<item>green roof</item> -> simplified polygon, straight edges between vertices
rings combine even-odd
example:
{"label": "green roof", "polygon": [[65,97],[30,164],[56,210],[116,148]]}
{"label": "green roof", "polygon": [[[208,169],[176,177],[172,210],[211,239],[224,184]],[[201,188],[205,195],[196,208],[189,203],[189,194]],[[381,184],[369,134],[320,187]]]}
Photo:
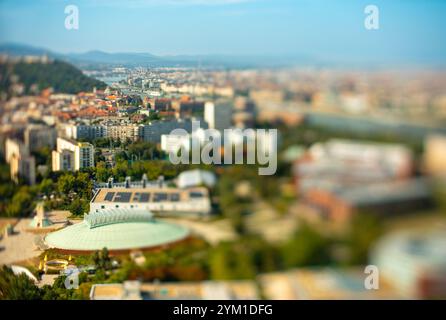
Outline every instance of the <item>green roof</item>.
{"label": "green roof", "polygon": [[106,247],[110,250],[122,250],[154,247],[181,240],[189,235],[189,231],[184,227],[152,219],[144,221],[135,221],[131,219],[130,220],[108,224],[101,224],[93,226],[86,220],[79,223],[49,234],[45,238],[46,244],[50,247],[64,250],[83,251],[88,251],[99,250]]}

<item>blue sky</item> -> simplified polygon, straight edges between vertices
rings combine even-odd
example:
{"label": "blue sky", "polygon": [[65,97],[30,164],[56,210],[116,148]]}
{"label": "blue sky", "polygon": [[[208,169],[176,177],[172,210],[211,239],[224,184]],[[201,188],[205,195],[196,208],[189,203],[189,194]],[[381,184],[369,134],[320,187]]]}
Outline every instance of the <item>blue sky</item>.
{"label": "blue sky", "polygon": [[[225,0],[23,0],[0,0],[0,42],[18,42],[47,48],[60,52],[82,52],[90,50],[101,50],[111,52],[149,52],[155,54],[173,54],[300,55],[305,55],[327,60],[340,61],[423,61],[446,62],[446,1],[438,0]],[[368,32],[364,27],[364,7],[369,4],[376,4],[380,10],[380,30]],[[78,5],[80,13],[80,29],[68,31],[64,27],[64,7],[69,4]]]}

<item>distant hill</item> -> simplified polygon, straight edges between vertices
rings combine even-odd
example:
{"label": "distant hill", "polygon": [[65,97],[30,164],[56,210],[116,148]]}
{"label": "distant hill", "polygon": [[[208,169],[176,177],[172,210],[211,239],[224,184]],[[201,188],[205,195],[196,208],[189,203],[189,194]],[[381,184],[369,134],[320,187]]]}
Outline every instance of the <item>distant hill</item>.
{"label": "distant hill", "polygon": [[69,63],[57,60],[48,63],[36,62],[32,63],[18,62],[4,62],[0,63],[0,92],[4,95],[11,96],[12,83],[19,83],[24,84],[25,94],[32,93],[33,87],[39,91],[49,87],[53,88],[55,92],[66,93],[70,93],[74,94],[83,91],[90,91],[95,87],[102,90],[107,85],[101,81],[91,78],[85,75],[78,69]]}
{"label": "distant hill", "polygon": [[46,55],[52,58],[66,61],[83,68],[102,66],[123,66],[130,67],[134,66],[151,67],[170,67],[174,66],[189,67],[195,67],[199,66],[208,67],[231,67],[235,68],[256,67],[277,67],[298,64],[314,64],[315,61],[305,56],[277,56],[259,55],[255,56],[233,55],[180,55],[158,56],[148,53],[108,53],[101,51],[90,51],[83,53],[72,53],[64,54],[56,53],[46,49],[19,44],[10,43],[8,44],[0,44],[0,54],[7,54],[13,56],[36,55]]}

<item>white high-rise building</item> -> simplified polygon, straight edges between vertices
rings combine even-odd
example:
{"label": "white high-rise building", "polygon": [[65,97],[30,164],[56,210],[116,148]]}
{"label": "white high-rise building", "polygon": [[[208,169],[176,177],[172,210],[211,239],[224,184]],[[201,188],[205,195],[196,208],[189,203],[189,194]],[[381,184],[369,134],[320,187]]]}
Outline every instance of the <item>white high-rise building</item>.
{"label": "white high-rise building", "polygon": [[94,167],[94,147],[90,143],[80,142],[74,140],[63,138],[57,138],[57,148],[52,154],[52,167],[53,171],[59,171],[63,170],[70,171],[77,171],[82,168]]}
{"label": "white high-rise building", "polygon": [[204,119],[208,124],[210,129],[215,129],[221,131],[225,129],[229,129],[232,125],[232,116],[233,110],[232,106],[230,102],[222,101],[215,102],[206,102],[204,108]]}

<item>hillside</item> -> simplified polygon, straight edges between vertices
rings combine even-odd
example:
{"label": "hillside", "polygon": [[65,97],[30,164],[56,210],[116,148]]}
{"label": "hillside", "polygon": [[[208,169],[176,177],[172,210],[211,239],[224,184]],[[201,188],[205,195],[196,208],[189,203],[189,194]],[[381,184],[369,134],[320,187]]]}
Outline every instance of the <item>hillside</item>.
{"label": "hillside", "polygon": [[99,89],[105,88],[106,84],[101,81],[85,76],[80,70],[65,62],[56,60],[48,63],[34,62],[36,63],[14,62],[6,62],[0,63],[0,92],[3,97],[5,94],[9,97],[12,93],[12,83],[19,83],[24,85],[24,94],[31,94],[34,89],[41,90],[49,87],[53,88],[54,92],[67,93],[77,93],[81,91],[90,91],[95,87]]}

